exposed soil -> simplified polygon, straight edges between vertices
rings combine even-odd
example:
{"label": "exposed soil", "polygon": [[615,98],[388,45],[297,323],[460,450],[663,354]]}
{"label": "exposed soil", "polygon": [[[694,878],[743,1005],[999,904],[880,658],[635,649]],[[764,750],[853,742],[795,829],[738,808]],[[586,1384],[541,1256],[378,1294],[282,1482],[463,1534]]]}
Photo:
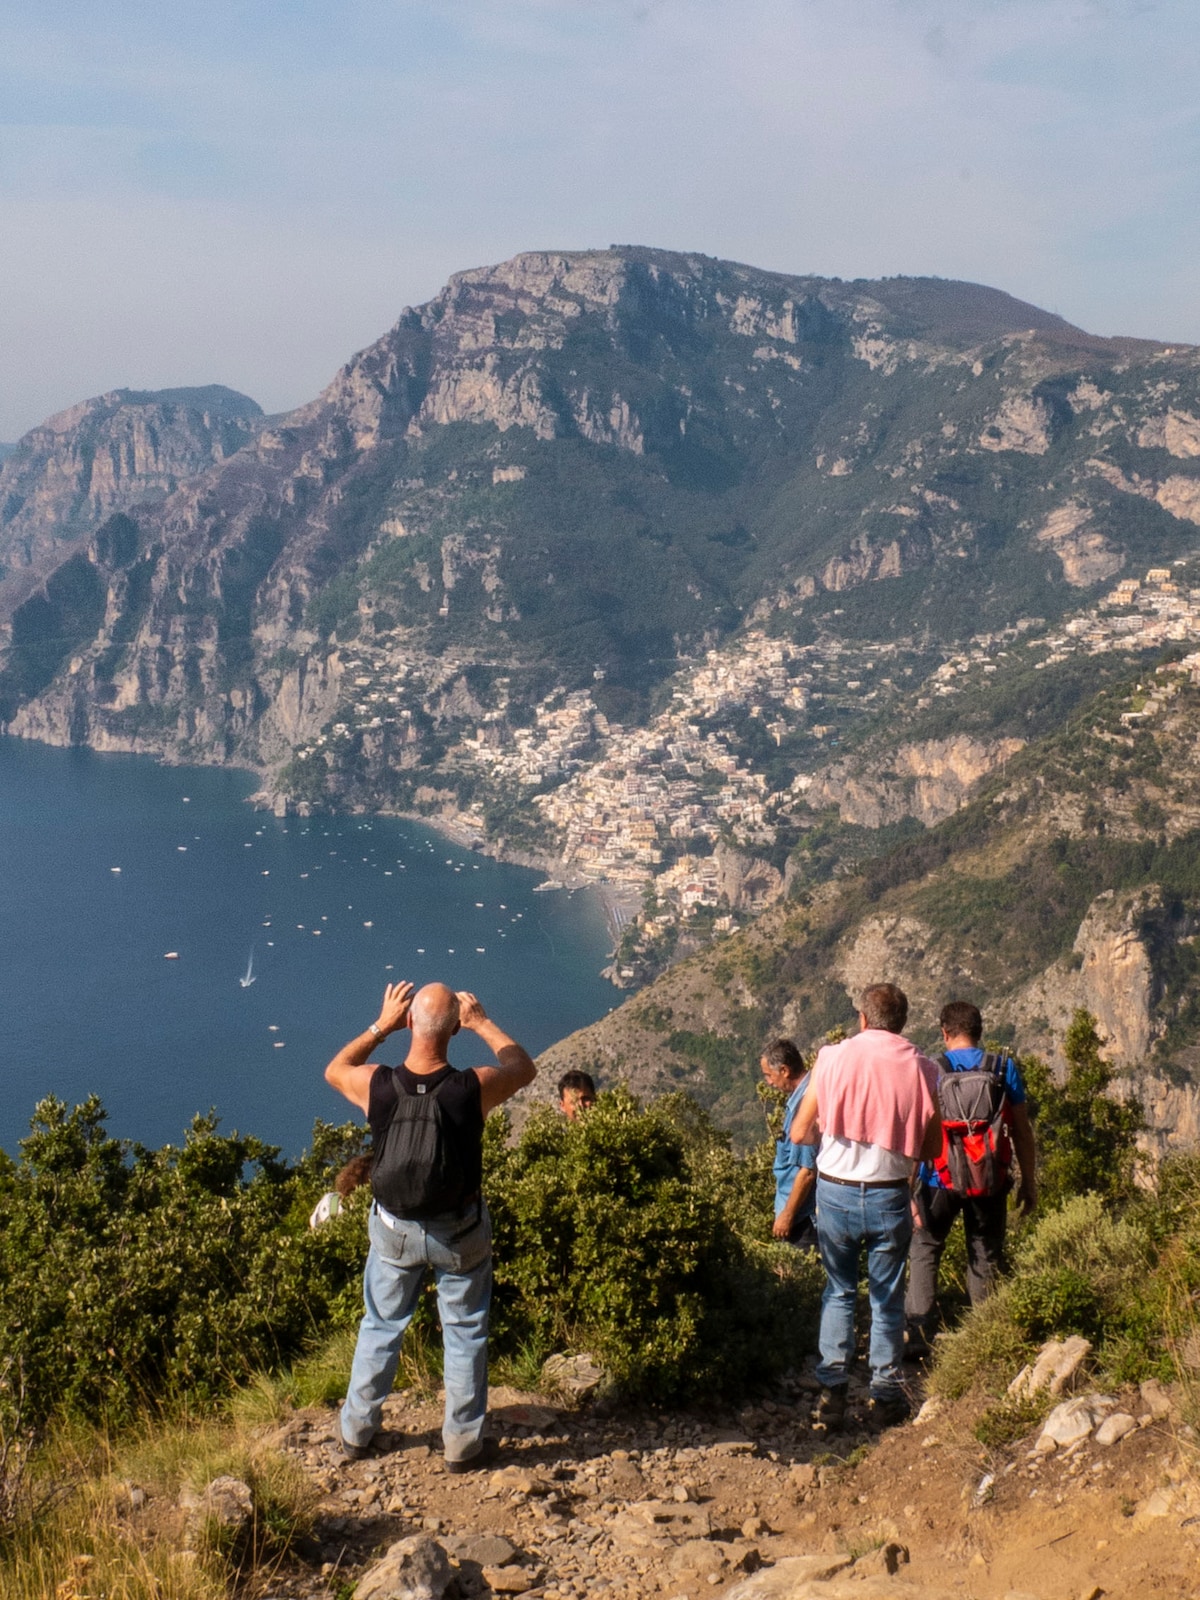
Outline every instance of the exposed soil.
{"label": "exposed soil", "polygon": [[[856,1390],[847,1432],[827,1438],[809,1423],[812,1381],[798,1377],[781,1398],[732,1411],[717,1402],[703,1412],[567,1410],[537,1396],[493,1391],[491,1428],[503,1444],[497,1462],[480,1472],[450,1477],[440,1457],[440,1406],[434,1396],[393,1396],[374,1455],[361,1463],[341,1460],[334,1410],[301,1411],[270,1432],[269,1442],[301,1463],[322,1495],[313,1541],[299,1561],[246,1582],[245,1594],[299,1600],[343,1596],[392,1542],[413,1534],[430,1534],[449,1552],[463,1600],[506,1592],[550,1600],[659,1596],[672,1600],[730,1593],[757,1571],[801,1555],[828,1559],[777,1569],[770,1592],[779,1596],[920,1596],[930,1600],[1062,1600],[1155,1596],[1200,1600],[1200,1502],[1194,1441],[1175,1415],[1154,1420],[1135,1392],[1119,1398],[1142,1425],[1113,1446],[1084,1443],[1046,1457],[1033,1453],[1034,1434],[1002,1450],[987,1450],[972,1437],[976,1412],[963,1401],[879,1435],[866,1431],[862,1395]],[[765,1572],[750,1587],[767,1593]]]}

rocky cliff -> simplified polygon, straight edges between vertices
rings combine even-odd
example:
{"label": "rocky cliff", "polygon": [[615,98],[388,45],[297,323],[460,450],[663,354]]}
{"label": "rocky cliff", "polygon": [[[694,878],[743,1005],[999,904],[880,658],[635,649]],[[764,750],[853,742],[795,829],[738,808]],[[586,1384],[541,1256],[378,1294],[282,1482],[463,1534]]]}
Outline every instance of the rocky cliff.
{"label": "rocky cliff", "polygon": [[[707,258],[635,249],[525,256],[460,275],[347,364],[320,398],[263,428],[248,403],[115,394],[35,429],[4,468],[7,565],[77,565],[53,590],[8,594],[13,629],[3,700],[15,731],[192,758],[281,763],[295,742],[325,735],[320,774],[310,761],[301,788],[361,804],[405,803],[403,751],[443,769],[484,713],[527,702],[531,690],[592,683],[609,718],[642,714],[655,686],[751,615],[812,636],[846,616],[859,636],[887,637],[901,605],[908,625],[950,636],[987,615],[1053,614],[1130,558],[1168,558],[1190,538],[1200,371],[1194,351],[1094,338],[993,290],[930,279],[849,283],[774,274]],[[933,815],[976,758],[962,750],[919,754],[871,797],[844,795],[847,813],[886,817],[908,805],[900,791],[915,779],[917,813]],[[390,703],[358,713],[337,668],[352,640],[378,647]],[[104,515],[148,495],[128,537],[85,543]],[[471,700],[441,697],[440,665],[448,661],[471,678]]]}
{"label": "rocky cliff", "polygon": [[184,482],[215,463],[223,462],[253,438],[261,425],[262,411],[251,399],[216,384],[210,387],[149,392],[118,390],[77,404],[34,428],[0,458],[0,614],[8,614],[107,517],[141,502],[165,499]]}
{"label": "rocky cliff", "polygon": [[955,812],[970,796],[981,780],[1024,747],[1024,741],[1016,738],[981,740],[965,734],[949,738],[900,744],[885,757],[865,762],[850,760],[835,761],[814,774],[801,774],[793,788],[813,810],[834,805],[843,822],[875,830],[911,816],[929,827]]}

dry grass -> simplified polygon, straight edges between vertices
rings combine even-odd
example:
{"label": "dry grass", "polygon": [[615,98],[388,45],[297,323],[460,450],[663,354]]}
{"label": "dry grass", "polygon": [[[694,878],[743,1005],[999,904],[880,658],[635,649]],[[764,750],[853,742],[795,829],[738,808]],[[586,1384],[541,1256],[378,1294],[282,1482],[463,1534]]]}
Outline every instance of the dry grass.
{"label": "dry grass", "polygon": [[[40,1447],[29,1471],[42,1503],[31,1500],[27,1514],[17,1517],[0,1547],[0,1592],[6,1600],[176,1600],[226,1600],[229,1579],[238,1561],[252,1560],[269,1569],[296,1539],[309,1530],[316,1493],[296,1464],[260,1446],[240,1422],[171,1417],[151,1420],[115,1440],[95,1430],[62,1428]],[[249,1541],[238,1551],[225,1550],[201,1533],[193,1550],[184,1549],[186,1515],[178,1506],[182,1488],[199,1490],[224,1473],[248,1483],[255,1507]]]}

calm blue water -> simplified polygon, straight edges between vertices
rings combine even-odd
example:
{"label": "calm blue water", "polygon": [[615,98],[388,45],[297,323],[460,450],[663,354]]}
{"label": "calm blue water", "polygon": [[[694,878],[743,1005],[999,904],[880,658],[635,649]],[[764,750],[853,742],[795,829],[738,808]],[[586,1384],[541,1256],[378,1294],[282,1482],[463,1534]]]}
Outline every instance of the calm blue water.
{"label": "calm blue water", "polygon": [[[323,1083],[322,1070],[336,1049],[374,1020],[386,982],[402,978],[474,990],[495,1020],[534,1053],[613,1007],[615,992],[599,976],[609,944],[601,906],[592,894],[531,893],[540,875],[473,854],[414,824],[389,819],[329,818],[278,821],[245,805],[255,781],[243,772],[163,767],[143,758],[57,750],[0,737],[0,1145],[13,1152],[39,1098],[51,1092],[72,1104],[97,1092],[108,1110],[110,1132],[149,1144],[178,1143],[193,1113],[215,1107],[224,1129],[256,1134],[295,1155],[309,1142],[314,1116],[341,1122],[352,1109]],[[492,1059],[472,1035],[462,1035],[453,1044],[451,1058],[462,1067]],[[404,1033],[379,1048],[374,1060],[403,1059]],[[241,987],[252,955],[254,983]]]}

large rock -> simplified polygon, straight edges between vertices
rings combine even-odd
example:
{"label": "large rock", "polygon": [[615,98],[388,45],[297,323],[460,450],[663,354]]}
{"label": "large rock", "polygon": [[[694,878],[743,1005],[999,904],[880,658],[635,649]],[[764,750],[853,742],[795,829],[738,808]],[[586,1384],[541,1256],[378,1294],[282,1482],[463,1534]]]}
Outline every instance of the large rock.
{"label": "large rock", "polygon": [[1105,1043],[1105,1056],[1119,1066],[1140,1065],[1148,1055],[1156,1038],[1156,1024],[1152,1014],[1156,977],[1143,930],[1163,916],[1163,895],[1156,885],[1126,891],[1106,890],[1096,897],[1078,929],[1071,956],[1063,958],[1019,991],[1005,1009],[1031,1047],[1047,1052],[1055,1065],[1062,1066],[1061,1038],[1077,1007],[1092,1012]]}
{"label": "large rock", "polygon": [[783,1559],[770,1568],[760,1571],[727,1592],[725,1600],[791,1600],[805,1585],[825,1583],[836,1575],[847,1571],[854,1563],[849,1555],[808,1555]]}
{"label": "large rock", "polygon": [[[870,1568],[872,1561],[852,1563],[850,1556],[810,1555],[785,1559],[724,1591],[724,1600],[949,1600],[951,1589],[931,1584],[926,1576],[916,1579]],[[887,1567],[887,1558],[872,1557],[877,1567]],[[894,1559],[899,1563],[901,1546],[894,1546]]]}
{"label": "large rock", "polygon": [[1096,1431],[1096,1443],[1106,1447],[1116,1443],[1138,1427],[1136,1419],[1128,1413],[1116,1412],[1107,1417]]}
{"label": "large rock", "polygon": [[1116,1403],[1110,1398],[1093,1393],[1064,1402],[1055,1408],[1047,1418],[1035,1447],[1039,1452],[1048,1453],[1058,1448],[1065,1448],[1088,1437]]}
{"label": "large rock", "polygon": [[1090,1342],[1080,1336],[1071,1336],[1064,1341],[1052,1340],[1043,1345],[1034,1363],[1024,1368],[1008,1387],[1009,1395],[1019,1398],[1035,1394],[1045,1389],[1056,1396],[1072,1380],[1092,1348]]}
{"label": "large rock", "polygon": [[454,1577],[449,1559],[443,1547],[432,1537],[422,1535],[403,1539],[391,1545],[383,1559],[365,1573],[354,1590],[354,1600],[444,1600]]}
{"label": "large rock", "polygon": [[249,1535],[254,1519],[253,1492],[245,1482],[231,1475],[221,1475],[210,1482],[200,1491],[185,1489],[180,1496],[180,1505],[187,1512],[189,1542],[201,1540],[229,1549],[234,1548]]}
{"label": "large rock", "polygon": [[550,1392],[578,1402],[596,1393],[604,1384],[606,1373],[588,1354],[563,1354],[554,1354],[545,1361],[542,1371],[542,1382]]}

